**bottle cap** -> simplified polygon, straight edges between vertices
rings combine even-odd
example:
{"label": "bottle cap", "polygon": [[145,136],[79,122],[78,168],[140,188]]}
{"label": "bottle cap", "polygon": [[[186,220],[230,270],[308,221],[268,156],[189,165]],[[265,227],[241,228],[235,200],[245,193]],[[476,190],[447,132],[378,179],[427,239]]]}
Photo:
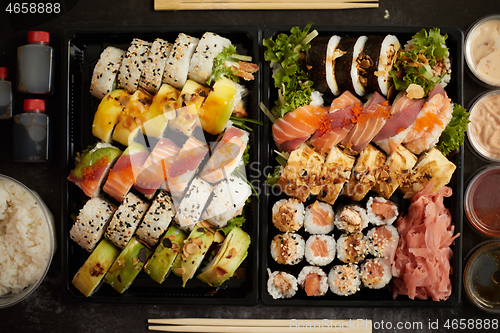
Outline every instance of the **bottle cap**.
{"label": "bottle cap", "polygon": [[5,67],[0,67],[0,79],[7,79],[7,68]]}
{"label": "bottle cap", "polygon": [[50,36],[51,35],[47,32],[43,31],[29,31],[28,34],[28,43],[44,43],[49,44]]}
{"label": "bottle cap", "polygon": [[41,99],[25,99],[23,105],[24,112],[25,111],[39,111],[44,112],[45,110],[45,101]]}

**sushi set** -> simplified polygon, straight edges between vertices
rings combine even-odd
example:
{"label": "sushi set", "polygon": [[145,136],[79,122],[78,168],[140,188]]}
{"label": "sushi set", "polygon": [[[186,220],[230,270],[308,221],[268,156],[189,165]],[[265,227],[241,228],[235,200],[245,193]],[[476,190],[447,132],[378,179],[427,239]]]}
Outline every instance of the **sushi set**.
{"label": "sushi set", "polygon": [[[188,28],[183,29],[111,28],[105,31],[98,29],[73,29],[66,31],[68,61],[67,140],[66,162],[67,178],[63,224],[66,295],[73,300],[99,302],[107,301],[206,304],[253,304],[257,302],[258,280],[257,261],[259,204],[257,174],[244,166],[250,161],[259,162],[260,112],[256,112],[259,98],[259,31],[251,27],[211,27],[211,31]],[[219,67],[211,66],[218,61]]]}
{"label": "sushi set", "polygon": [[[271,39],[293,27],[267,27],[262,35],[256,27],[211,27],[72,29],[65,32],[68,78],[65,166],[67,173],[62,222],[63,267],[66,297],[76,301],[184,304],[256,304],[259,300],[268,305],[331,306],[454,306],[460,302],[461,246],[462,221],[462,149],[435,146],[435,135],[423,140],[409,122],[428,124],[431,120],[445,127],[457,105],[462,104],[462,31],[443,27],[449,54],[439,73],[423,65],[427,79],[434,84],[438,76],[443,85],[397,81],[407,92],[397,96],[390,76],[391,60],[421,28],[404,27],[358,28],[313,27],[315,35],[303,45],[308,52],[306,74],[289,70],[285,76],[298,76],[275,88],[278,69],[268,61],[269,53],[261,54]],[[406,233],[418,234],[425,228],[442,231],[436,256],[446,267],[436,267],[449,283],[428,294],[402,283],[409,269],[393,261],[413,258]],[[440,223],[411,227],[411,212],[430,204],[447,219]],[[313,91],[310,104],[292,108],[288,94],[293,84],[303,84],[303,91]],[[422,97],[427,95],[444,110],[437,121],[425,111]],[[310,128],[290,128],[290,124],[298,120]],[[408,220],[404,234],[398,223]],[[399,115],[390,114],[398,105]]]}
{"label": "sushi set", "polygon": [[[429,69],[428,81],[406,83],[407,76],[390,77],[398,51],[414,44],[417,49],[424,33],[421,27],[338,28],[312,25],[301,29],[289,26],[269,27],[264,31],[263,40],[266,66],[262,66],[264,87],[263,111],[269,119],[264,122],[264,132],[271,132],[263,164],[275,167],[268,175],[269,199],[261,204],[266,213],[261,225],[261,301],[267,305],[328,306],[454,306],[459,303],[461,290],[462,176],[463,150],[437,144],[437,139],[450,120],[453,109],[462,104],[462,56],[463,36],[461,30],[441,28],[449,53],[441,61],[439,71]],[[423,96],[447,101],[439,106],[445,116],[430,120],[424,107]],[[443,215],[444,221],[423,226],[419,219],[438,220],[418,211],[431,208]],[[440,229],[441,245],[437,247],[427,239],[422,244],[417,238],[436,230],[438,224]],[[425,139],[416,130],[432,122],[441,126],[441,130]],[[282,60],[280,50],[286,39],[291,50],[302,49],[304,54]],[[416,249],[426,252],[429,259],[421,271],[421,258]],[[412,274],[415,267],[427,278],[418,282]],[[297,70],[294,59],[305,61],[304,71]],[[427,270],[432,260],[434,269],[432,275],[425,275]],[[430,26],[430,39],[440,35]],[[401,123],[403,117],[416,124],[412,126]],[[282,71],[280,64],[285,64],[294,70]],[[405,104],[404,112],[396,111],[398,104]],[[311,102],[301,104],[306,97]],[[426,64],[435,65],[427,59]],[[407,65],[399,63],[400,69]]]}

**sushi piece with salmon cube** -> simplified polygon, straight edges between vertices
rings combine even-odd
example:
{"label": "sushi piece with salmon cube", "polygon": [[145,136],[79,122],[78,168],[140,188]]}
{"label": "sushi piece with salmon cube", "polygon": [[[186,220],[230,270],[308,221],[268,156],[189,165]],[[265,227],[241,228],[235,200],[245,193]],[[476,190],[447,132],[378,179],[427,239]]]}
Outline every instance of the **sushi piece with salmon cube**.
{"label": "sushi piece with salmon cube", "polygon": [[328,290],[328,278],[325,272],[320,267],[309,265],[303,267],[298,276],[297,281],[299,285],[303,288],[307,296],[314,297],[324,296]]}
{"label": "sushi piece with salmon cube", "polygon": [[371,223],[376,226],[385,225],[391,225],[397,219],[398,215],[398,206],[393,202],[382,197],[376,196],[374,197],[370,197],[367,202],[366,212]]}
{"label": "sushi piece with salmon cube", "polygon": [[111,203],[104,199],[98,197],[89,199],[80,211],[70,231],[70,238],[83,248],[89,252],[92,252],[103,235],[109,222],[113,215],[117,207]]}
{"label": "sushi piece with salmon cube", "polygon": [[109,171],[116,159],[122,154],[121,150],[107,143],[97,143],[93,148],[84,151],[77,156],[77,161],[74,169],[70,173],[67,180],[77,185],[90,198],[99,196],[101,184],[104,183]]}
{"label": "sushi piece with salmon cube", "polygon": [[329,204],[316,200],[314,203],[307,206],[305,210],[304,223],[304,227],[305,231],[311,234],[327,234],[334,230],[334,214],[333,207]]}

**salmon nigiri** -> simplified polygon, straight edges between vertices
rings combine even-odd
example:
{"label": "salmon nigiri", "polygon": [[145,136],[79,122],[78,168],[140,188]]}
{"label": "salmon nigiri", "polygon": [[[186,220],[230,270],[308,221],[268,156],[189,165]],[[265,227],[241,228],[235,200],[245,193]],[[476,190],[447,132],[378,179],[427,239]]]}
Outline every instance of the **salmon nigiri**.
{"label": "salmon nigiri", "polygon": [[390,116],[391,107],[386,99],[377,92],[374,92],[372,96],[368,100],[363,107],[362,113],[356,118],[354,127],[352,129],[343,140],[341,144],[355,152],[361,152],[381,130]]}
{"label": "salmon nigiri", "polygon": [[312,146],[319,152],[328,152],[333,147],[337,145],[347,135],[354,125],[353,121],[356,117],[356,114],[362,110],[362,102],[349,91],[346,91],[340,96],[334,99],[330,107],[330,112],[326,115],[325,120],[322,125],[313,136],[310,141]]}
{"label": "salmon nigiri", "polygon": [[278,147],[282,151],[290,151],[294,150],[308,139],[320,127],[323,122],[324,118],[328,112],[328,108],[323,106],[305,105],[285,114],[284,118],[280,118],[273,124],[272,129],[274,140]]}

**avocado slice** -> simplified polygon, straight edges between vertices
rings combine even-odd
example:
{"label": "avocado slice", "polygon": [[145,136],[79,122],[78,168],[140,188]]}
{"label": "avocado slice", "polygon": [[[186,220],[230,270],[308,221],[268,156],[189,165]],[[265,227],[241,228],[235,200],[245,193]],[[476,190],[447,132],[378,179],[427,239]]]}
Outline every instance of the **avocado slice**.
{"label": "avocado slice", "polygon": [[78,180],[83,177],[83,169],[87,167],[95,165],[102,159],[106,157],[109,164],[122,154],[121,150],[109,144],[105,143],[97,143],[93,148],[87,151],[82,152],[82,156],[80,160],[75,167],[75,169],[71,172],[72,176]]}
{"label": "avocado slice", "polygon": [[123,293],[131,284],[143,267],[146,261],[152,252],[146,245],[139,241],[137,237],[133,236],[123,251],[119,255],[107,273],[104,279],[104,282],[109,284],[120,293]]}
{"label": "avocado slice", "polygon": [[200,220],[195,226],[185,241],[180,253],[177,257],[172,268],[173,273],[182,278],[184,288],[187,281],[192,278],[202,262],[209,249],[214,241],[214,231],[210,229],[208,223]]}
{"label": "avocado slice", "polygon": [[144,267],[144,271],[155,281],[161,284],[166,279],[174,261],[181,251],[185,240],[187,236],[182,230],[172,225],[169,228],[161,240],[154,253]]}
{"label": "avocado slice", "polygon": [[111,243],[105,239],[103,239],[94,250],[92,253],[81,267],[73,278],[72,283],[82,294],[88,297],[97,290],[102,283],[102,279],[120,253],[120,249],[119,249]]}
{"label": "avocado slice", "polygon": [[226,237],[218,253],[206,267],[204,267],[201,273],[197,275],[198,279],[212,286],[217,287],[233,276],[235,272],[247,256],[250,243],[250,238],[248,234],[239,227],[234,227]]}

